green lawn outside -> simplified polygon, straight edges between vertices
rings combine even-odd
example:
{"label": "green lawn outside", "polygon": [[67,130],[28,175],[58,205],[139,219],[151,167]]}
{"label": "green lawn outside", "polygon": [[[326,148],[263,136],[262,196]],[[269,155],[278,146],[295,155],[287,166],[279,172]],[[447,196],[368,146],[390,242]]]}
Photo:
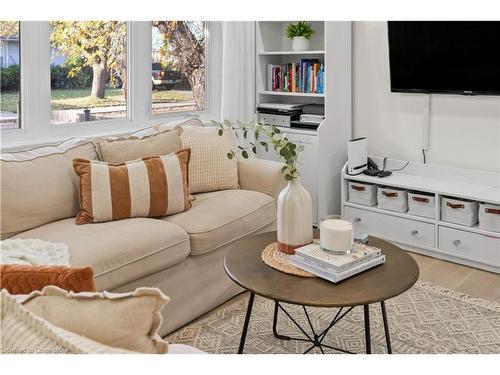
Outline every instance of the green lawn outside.
{"label": "green lawn outside", "polygon": [[[107,89],[105,99],[99,99],[90,97],[90,88],[88,89],[57,89],[51,90],[51,110],[77,109],[101,107],[124,105],[124,97],[121,89]],[[153,103],[166,103],[190,101],[193,100],[192,92],[188,91],[166,91],[153,90],[152,95]],[[19,94],[16,90],[11,92],[0,92],[0,111],[17,113],[17,102],[19,98]]]}

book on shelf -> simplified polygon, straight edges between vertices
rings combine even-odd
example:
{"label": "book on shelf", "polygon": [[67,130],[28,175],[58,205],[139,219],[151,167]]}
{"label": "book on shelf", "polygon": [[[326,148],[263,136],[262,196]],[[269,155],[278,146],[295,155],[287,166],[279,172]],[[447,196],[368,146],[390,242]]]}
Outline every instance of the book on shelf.
{"label": "book on shelf", "polygon": [[268,91],[299,93],[309,93],[322,94],[324,91],[324,64],[317,59],[301,59],[298,63],[278,64],[267,64],[267,77],[266,82]]}
{"label": "book on shelf", "polygon": [[370,259],[362,263],[357,264],[354,266],[345,270],[338,272],[322,267],[316,266],[304,261],[299,257],[295,253],[295,255],[290,256],[290,264],[302,269],[315,275],[319,277],[327,280],[331,282],[336,283],[355,275],[379,265],[385,263],[385,255],[380,255]]}
{"label": "book on shelf", "polygon": [[295,249],[295,253],[296,257],[305,260],[318,267],[324,267],[333,271],[338,272],[342,271],[381,255],[381,250],[377,248],[371,247],[363,244],[355,243],[352,251],[350,254],[342,255],[336,255],[323,251],[318,243],[311,243],[311,244]]}

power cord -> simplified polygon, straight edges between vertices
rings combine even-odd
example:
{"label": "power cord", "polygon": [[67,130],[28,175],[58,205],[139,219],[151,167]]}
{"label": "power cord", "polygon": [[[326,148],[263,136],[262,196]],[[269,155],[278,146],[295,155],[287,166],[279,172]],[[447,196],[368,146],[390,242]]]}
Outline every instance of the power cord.
{"label": "power cord", "polygon": [[405,165],[403,167],[396,169],[389,169],[388,171],[394,172],[403,170],[409,163],[409,161],[407,161]]}
{"label": "power cord", "polygon": [[423,163],[426,164],[426,154],[425,149],[422,149],[423,159]]}

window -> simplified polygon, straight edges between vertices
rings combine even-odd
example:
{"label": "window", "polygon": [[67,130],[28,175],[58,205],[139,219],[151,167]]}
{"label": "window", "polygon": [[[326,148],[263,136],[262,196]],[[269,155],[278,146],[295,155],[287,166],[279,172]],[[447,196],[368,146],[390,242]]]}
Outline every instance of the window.
{"label": "window", "polygon": [[19,22],[15,21],[0,21],[0,130],[18,129],[20,126],[20,62],[20,31]]}
{"label": "window", "polygon": [[205,109],[205,91],[206,87],[205,68],[205,60],[206,26],[204,21],[152,21],[152,69],[151,73],[152,89],[152,113],[157,114],[190,111],[200,111]]}
{"label": "window", "polygon": [[127,30],[125,22],[113,21],[54,21],[49,23],[51,28],[50,35],[51,59],[50,63],[51,77],[51,123],[56,124],[63,124],[112,119],[127,117],[127,61],[126,38]]}

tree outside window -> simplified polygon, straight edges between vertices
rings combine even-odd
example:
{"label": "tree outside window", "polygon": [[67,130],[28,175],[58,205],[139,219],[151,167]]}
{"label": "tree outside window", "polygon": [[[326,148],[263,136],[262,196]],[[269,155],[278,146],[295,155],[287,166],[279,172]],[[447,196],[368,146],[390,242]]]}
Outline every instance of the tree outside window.
{"label": "tree outside window", "polygon": [[50,21],[51,31],[50,37],[51,51],[51,110],[53,123],[69,123],[111,119],[127,116],[127,76],[126,23],[119,21]]}
{"label": "tree outside window", "polygon": [[205,65],[206,24],[202,21],[152,21],[152,113],[163,113],[187,111],[200,111],[205,109],[205,92],[206,88]]}

